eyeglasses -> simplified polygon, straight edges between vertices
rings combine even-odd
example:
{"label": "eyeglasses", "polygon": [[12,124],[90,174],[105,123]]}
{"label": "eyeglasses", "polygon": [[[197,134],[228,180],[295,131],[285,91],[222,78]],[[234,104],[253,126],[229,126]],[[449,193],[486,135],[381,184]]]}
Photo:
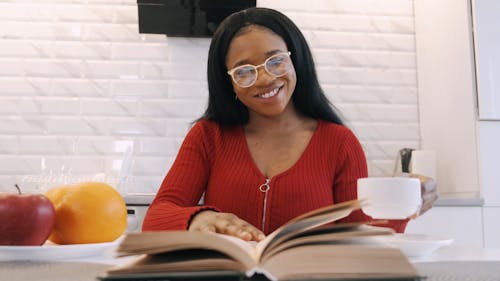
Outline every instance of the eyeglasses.
{"label": "eyeglasses", "polygon": [[263,66],[268,74],[274,77],[280,77],[285,75],[289,70],[292,63],[290,58],[291,52],[284,52],[273,55],[266,59],[264,63],[256,66],[249,64],[238,66],[232,69],[227,72],[231,77],[235,84],[236,84],[240,87],[245,88],[252,86],[256,81],[258,77],[258,68]]}

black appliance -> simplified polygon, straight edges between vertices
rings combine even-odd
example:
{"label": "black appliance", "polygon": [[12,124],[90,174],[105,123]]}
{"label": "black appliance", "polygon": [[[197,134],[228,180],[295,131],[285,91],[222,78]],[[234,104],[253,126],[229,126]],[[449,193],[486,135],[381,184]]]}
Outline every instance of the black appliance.
{"label": "black appliance", "polygon": [[138,6],[139,28],[139,33],[162,34],[173,37],[211,37],[222,20],[233,12],[256,6],[256,0],[137,0]]}

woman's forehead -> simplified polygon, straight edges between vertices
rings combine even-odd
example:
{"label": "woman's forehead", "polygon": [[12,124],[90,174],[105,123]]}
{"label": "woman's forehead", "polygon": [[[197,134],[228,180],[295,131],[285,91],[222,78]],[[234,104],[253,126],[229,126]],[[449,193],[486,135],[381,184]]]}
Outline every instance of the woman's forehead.
{"label": "woman's forehead", "polygon": [[267,31],[271,33],[275,34],[270,28],[260,25],[254,24],[250,24],[252,25],[248,25],[244,26],[237,31],[233,37],[233,40],[237,37],[246,33],[251,32],[257,30],[263,31]]}
{"label": "woman's forehead", "polygon": [[254,64],[259,64],[268,57],[271,53],[275,53],[277,51],[287,51],[288,49],[284,40],[278,35],[269,29],[262,27],[257,27],[252,26],[247,28],[232,40],[226,55],[226,66],[230,68],[234,67],[238,65],[247,63]]}
{"label": "woman's forehead", "polygon": [[236,56],[242,56],[260,54],[265,54],[272,50],[279,50],[286,51],[287,47],[285,41],[281,37],[271,30],[265,27],[255,25],[251,25],[241,29],[233,39],[230,44],[228,50],[226,59]]}

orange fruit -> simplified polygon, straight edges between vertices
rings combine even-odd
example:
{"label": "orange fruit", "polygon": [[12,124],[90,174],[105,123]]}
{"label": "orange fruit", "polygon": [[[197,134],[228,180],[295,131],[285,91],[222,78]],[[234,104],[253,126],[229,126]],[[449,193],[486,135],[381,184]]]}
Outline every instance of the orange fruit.
{"label": "orange fruit", "polygon": [[76,244],[110,242],[114,240],[123,234],[127,226],[127,209],[123,197],[111,186],[107,184],[98,182],[85,182],[80,184],[55,187],[50,189],[45,194],[54,205],[56,215],[55,224],[51,233],[48,239],[53,243],[62,244]]}

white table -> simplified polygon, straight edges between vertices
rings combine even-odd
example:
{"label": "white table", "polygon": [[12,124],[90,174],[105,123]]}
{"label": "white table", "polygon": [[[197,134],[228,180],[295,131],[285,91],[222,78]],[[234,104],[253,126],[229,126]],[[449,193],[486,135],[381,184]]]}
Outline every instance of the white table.
{"label": "white table", "polygon": [[[412,258],[410,259],[420,273],[428,278],[425,281],[500,281],[500,249],[462,248],[452,246],[448,246],[438,250],[429,257],[421,258]],[[110,266],[129,262],[134,258],[122,258],[118,259],[101,257],[88,258],[63,261],[43,262],[28,261],[6,262],[0,262],[0,280],[13,281],[95,281],[97,276],[105,272]]]}
{"label": "white table", "polygon": [[449,246],[439,249],[430,256],[422,258],[412,258],[410,259],[419,272],[423,275],[427,277],[426,281],[500,281],[500,249],[469,248],[461,247]]}

